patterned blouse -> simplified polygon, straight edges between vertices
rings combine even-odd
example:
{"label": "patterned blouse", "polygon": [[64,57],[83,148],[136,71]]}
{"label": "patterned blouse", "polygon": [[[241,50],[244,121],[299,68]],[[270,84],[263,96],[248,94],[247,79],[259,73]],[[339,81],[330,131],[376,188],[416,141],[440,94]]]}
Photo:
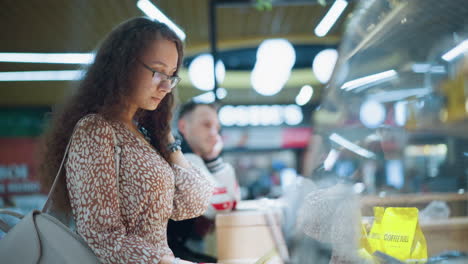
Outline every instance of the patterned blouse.
{"label": "patterned blouse", "polygon": [[[84,238],[101,262],[106,263],[158,263],[163,255],[173,255],[168,246],[166,234],[168,219],[182,220],[202,215],[207,208],[213,188],[210,182],[194,168],[186,169],[174,164],[169,164],[148,144],[134,134],[118,121],[108,121],[98,114],[92,114],[80,119],[73,135],[66,167],[67,186],[78,233]],[[116,175],[115,146],[114,135],[121,150],[120,155],[119,175]]]}

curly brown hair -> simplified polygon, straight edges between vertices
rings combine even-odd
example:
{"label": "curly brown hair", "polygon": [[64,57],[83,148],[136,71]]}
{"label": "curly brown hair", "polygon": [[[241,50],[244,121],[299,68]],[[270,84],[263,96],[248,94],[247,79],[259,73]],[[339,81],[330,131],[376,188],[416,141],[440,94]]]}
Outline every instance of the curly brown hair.
{"label": "curly brown hair", "polygon": [[[57,108],[54,112],[48,129],[43,137],[39,155],[40,162],[39,177],[43,191],[49,190],[57,173],[67,145],[76,124],[82,117],[92,113],[98,113],[108,120],[115,120],[124,108],[128,97],[133,93],[132,80],[138,60],[153,42],[163,39],[175,42],[178,55],[177,69],[174,75],[176,75],[182,63],[183,57],[183,43],[171,29],[166,24],[144,18],[133,18],[119,25],[111,31],[101,43],[97,49],[94,61],[88,68],[76,91],[64,102],[63,106]],[[168,143],[167,136],[171,129],[170,124],[174,103],[174,97],[173,93],[168,93],[154,111],[139,109],[135,115],[136,121],[146,129],[153,145],[168,163],[170,154],[166,147]],[[65,178],[62,174],[52,195],[54,211],[70,214],[70,207]]]}

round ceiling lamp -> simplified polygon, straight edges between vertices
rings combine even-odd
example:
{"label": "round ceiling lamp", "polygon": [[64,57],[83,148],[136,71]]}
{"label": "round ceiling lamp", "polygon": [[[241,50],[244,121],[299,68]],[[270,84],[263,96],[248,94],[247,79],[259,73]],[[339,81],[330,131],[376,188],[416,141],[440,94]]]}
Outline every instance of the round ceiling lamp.
{"label": "round ceiling lamp", "polygon": [[[198,56],[190,63],[188,71],[189,77],[193,85],[197,88],[204,91],[208,91],[214,89],[213,60],[212,55],[206,53]],[[220,59],[216,64],[216,75],[217,81],[220,85],[224,81],[225,75],[225,68],[224,64]]]}
{"label": "round ceiling lamp", "polygon": [[330,79],[334,68],[338,58],[338,53],[336,49],[326,49],[319,52],[315,57],[313,61],[313,65],[312,66],[313,72],[317,79],[321,83],[327,83]]}
{"label": "round ceiling lamp", "polygon": [[251,80],[252,86],[257,93],[266,96],[271,96],[276,94],[281,90],[288,80],[296,59],[296,56],[294,48],[288,40],[282,39],[270,39],[262,42],[257,50],[256,63],[251,75]]}

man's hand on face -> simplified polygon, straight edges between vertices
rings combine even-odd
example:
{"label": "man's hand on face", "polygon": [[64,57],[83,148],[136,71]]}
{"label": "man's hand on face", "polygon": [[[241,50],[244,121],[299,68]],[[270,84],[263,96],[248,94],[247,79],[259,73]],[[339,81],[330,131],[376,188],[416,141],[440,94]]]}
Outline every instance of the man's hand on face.
{"label": "man's hand on face", "polygon": [[215,144],[211,146],[203,156],[202,158],[206,160],[212,160],[218,157],[220,154],[223,148],[223,143],[221,138],[222,137],[218,135],[216,139],[216,140]]}

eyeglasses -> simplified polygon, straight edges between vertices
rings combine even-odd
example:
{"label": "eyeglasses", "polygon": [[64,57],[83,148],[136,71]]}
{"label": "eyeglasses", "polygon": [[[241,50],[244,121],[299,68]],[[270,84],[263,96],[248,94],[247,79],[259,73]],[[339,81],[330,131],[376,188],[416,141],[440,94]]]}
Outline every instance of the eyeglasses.
{"label": "eyeglasses", "polygon": [[181,78],[177,76],[170,76],[166,74],[153,69],[144,63],[140,61],[140,62],[145,68],[149,70],[153,73],[152,78],[153,84],[159,84],[164,81],[167,81],[169,84],[169,88],[172,89],[181,81]]}

